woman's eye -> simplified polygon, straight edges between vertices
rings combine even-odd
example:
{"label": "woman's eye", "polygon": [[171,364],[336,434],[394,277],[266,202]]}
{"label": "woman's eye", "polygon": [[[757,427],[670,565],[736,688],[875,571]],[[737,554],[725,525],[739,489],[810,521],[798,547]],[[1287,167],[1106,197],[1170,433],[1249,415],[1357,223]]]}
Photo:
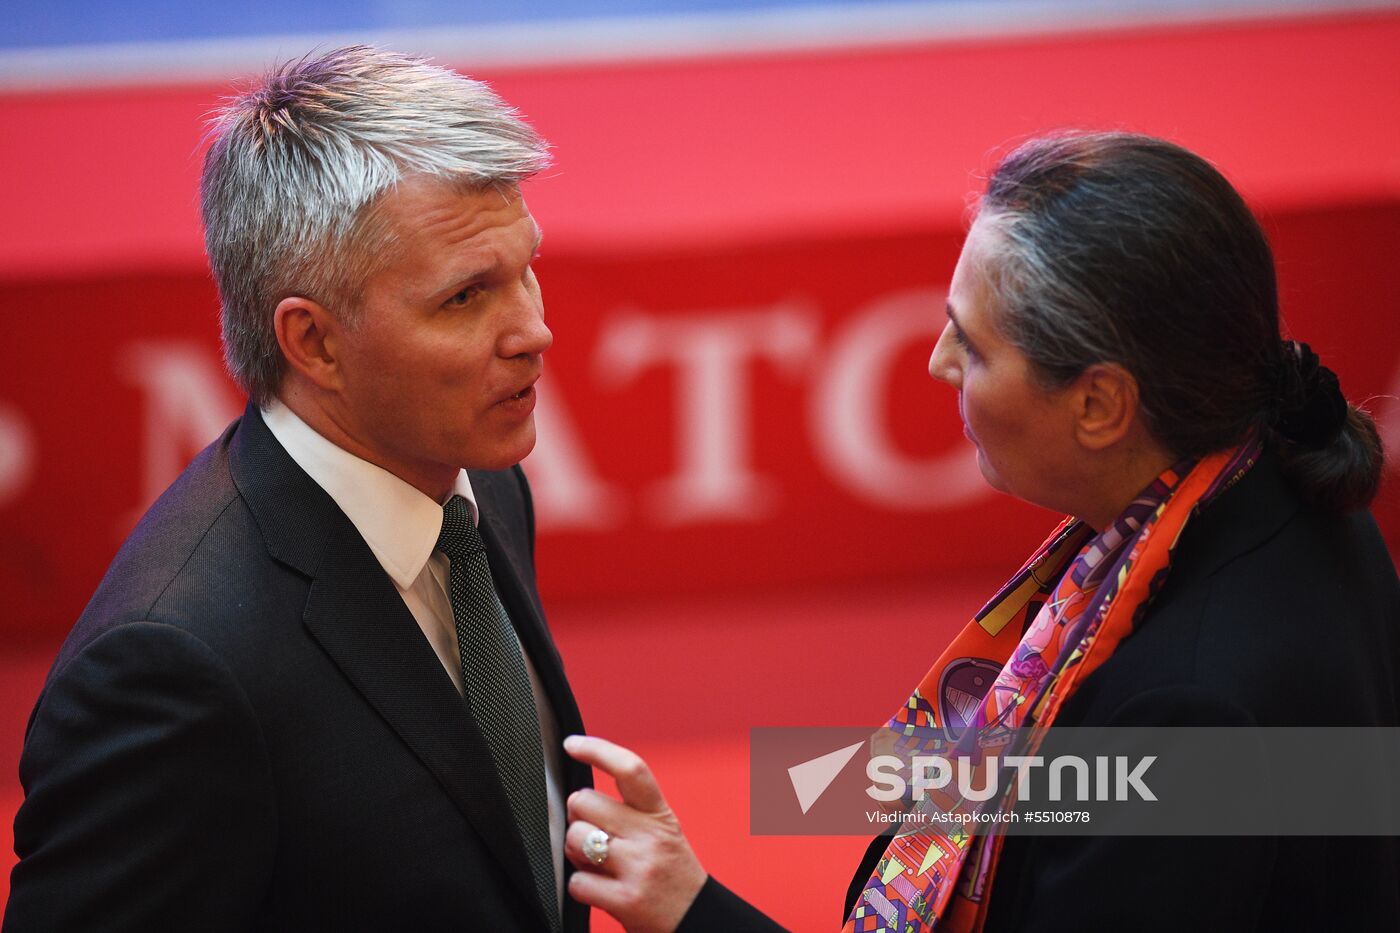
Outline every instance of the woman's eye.
{"label": "woman's eye", "polygon": [[953,330],[954,338],[959,347],[962,349],[969,361],[974,361],[978,359],[977,352],[961,329],[955,326]]}

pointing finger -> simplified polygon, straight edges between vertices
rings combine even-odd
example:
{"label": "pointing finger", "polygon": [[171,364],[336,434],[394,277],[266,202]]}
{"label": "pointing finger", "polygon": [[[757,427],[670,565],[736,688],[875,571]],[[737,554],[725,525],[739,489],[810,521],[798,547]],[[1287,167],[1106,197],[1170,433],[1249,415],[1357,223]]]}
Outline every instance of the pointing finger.
{"label": "pointing finger", "polygon": [[657,813],[670,810],[648,766],[640,756],[628,749],[599,737],[573,735],[564,740],[565,751],[576,760],[590,765],[613,777],[624,803],[642,812]]}

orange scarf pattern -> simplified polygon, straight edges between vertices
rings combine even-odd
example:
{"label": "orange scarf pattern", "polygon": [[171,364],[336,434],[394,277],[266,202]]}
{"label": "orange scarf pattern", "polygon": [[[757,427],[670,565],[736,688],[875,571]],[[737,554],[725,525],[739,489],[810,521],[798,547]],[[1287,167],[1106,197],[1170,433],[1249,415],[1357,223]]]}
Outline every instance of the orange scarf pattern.
{"label": "orange scarf pattern", "polygon": [[[1013,754],[1031,754],[1081,680],[1102,665],[1133,630],[1166,577],[1177,540],[1192,515],[1245,474],[1259,457],[1259,441],[1251,437],[1242,446],[1169,468],[1148,486],[1109,528],[1097,535],[1081,521],[1067,518],[949,645],[887,727],[899,754],[978,754],[978,750],[1007,744],[1021,731],[1023,749],[1006,749]],[[1003,835],[973,836],[962,824],[932,824],[893,838],[843,927],[843,933],[975,933],[982,929]],[[932,792],[923,804],[949,811],[969,809],[969,803],[951,792]],[[980,810],[1011,807],[1010,794],[971,807]]]}

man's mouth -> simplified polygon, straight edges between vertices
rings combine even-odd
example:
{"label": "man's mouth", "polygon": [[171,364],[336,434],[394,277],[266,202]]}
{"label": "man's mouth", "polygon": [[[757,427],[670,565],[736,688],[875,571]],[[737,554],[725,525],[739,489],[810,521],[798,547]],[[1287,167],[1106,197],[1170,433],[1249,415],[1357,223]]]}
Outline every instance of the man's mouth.
{"label": "man's mouth", "polygon": [[500,398],[497,404],[518,405],[522,403],[532,403],[535,395],[534,381],[532,381],[513,394]]}

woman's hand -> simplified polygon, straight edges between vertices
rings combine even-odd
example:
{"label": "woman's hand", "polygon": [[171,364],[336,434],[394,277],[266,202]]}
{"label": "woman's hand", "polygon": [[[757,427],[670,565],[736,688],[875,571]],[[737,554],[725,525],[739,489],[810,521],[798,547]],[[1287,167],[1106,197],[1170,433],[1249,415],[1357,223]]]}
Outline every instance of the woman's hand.
{"label": "woman's hand", "polygon": [[[570,795],[567,806],[569,823],[564,853],[578,870],[569,881],[569,894],[578,901],[602,909],[617,919],[631,933],[673,933],[703,886],[708,876],[692,851],[646,763],[632,751],[600,738],[589,736],[569,736],[563,743],[568,755],[613,777],[622,798],[621,802],[595,790],[583,789]],[[585,841],[599,828],[607,834],[606,858],[599,863],[585,855]]]}

